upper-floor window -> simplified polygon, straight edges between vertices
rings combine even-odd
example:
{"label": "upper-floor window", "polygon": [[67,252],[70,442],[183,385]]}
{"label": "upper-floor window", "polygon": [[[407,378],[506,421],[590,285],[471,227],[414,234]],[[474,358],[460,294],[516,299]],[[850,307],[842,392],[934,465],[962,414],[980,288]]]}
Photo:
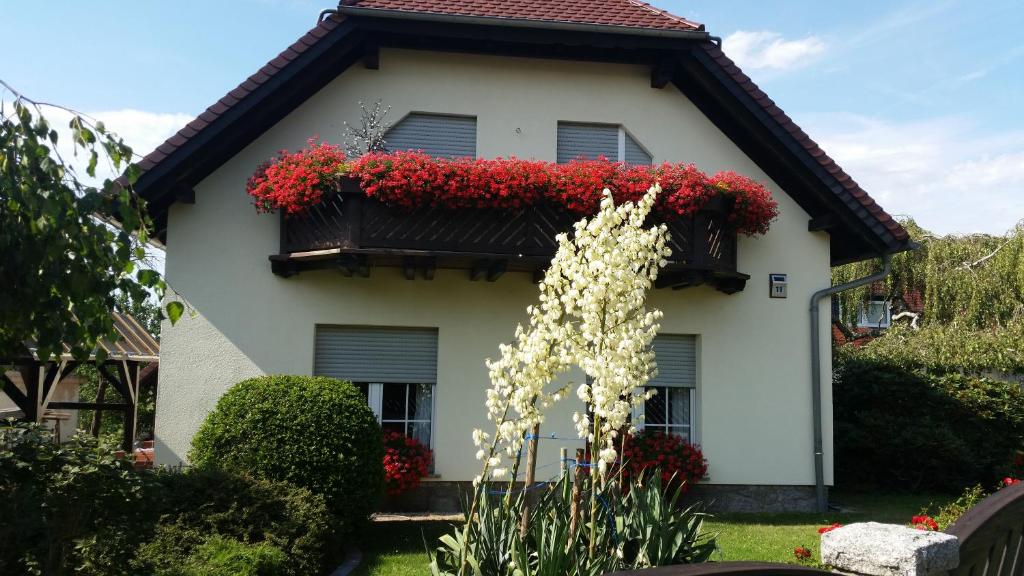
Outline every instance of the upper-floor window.
{"label": "upper-floor window", "polygon": [[388,151],[420,150],[431,156],[452,158],[476,156],[477,124],[475,117],[412,112],[406,116],[387,131],[385,135],[385,146]]}
{"label": "upper-floor window", "polygon": [[333,377],[353,382],[360,390],[384,430],[394,430],[419,440],[427,446],[431,446],[437,364],[437,331],[433,329],[409,328],[391,328],[356,326],[317,326],[315,339],[314,374]]}
{"label": "upper-floor window", "polygon": [[612,161],[620,161],[632,164],[650,164],[653,160],[652,156],[622,125],[566,122],[559,122],[557,136],[557,163],[566,163],[576,159],[595,159],[602,157]]}
{"label": "upper-floor window", "polygon": [[883,297],[873,297],[862,304],[859,311],[858,326],[865,328],[886,328],[890,326],[891,322],[891,303]]}

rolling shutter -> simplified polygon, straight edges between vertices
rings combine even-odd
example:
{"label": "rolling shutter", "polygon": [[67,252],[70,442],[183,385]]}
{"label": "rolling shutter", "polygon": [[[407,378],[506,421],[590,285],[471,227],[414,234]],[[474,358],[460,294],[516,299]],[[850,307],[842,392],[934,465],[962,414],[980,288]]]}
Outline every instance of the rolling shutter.
{"label": "rolling shutter", "polygon": [[639,144],[629,133],[625,133],[625,162],[629,164],[640,165],[650,165],[653,161],[652,156],[645,150]]}
{"label": "rolling shutter", "polygon": [[658,376],[648,381],[647,386],[668,386],[696,388],[696,337],[691,335],[658,335],[653,343],[658,371]]}
{"label": "rolling shutter", "polygon": [[390,151],[421,150],[425,153],[435,157],[476,157],[476,117],[415,113],[411,113],[385,133],[386,149]]}
{"label": "rolling shutter", "polygon": [[614,125],[587,124],[559,122],[557,132],[557,163],[567,163],[581,157],[592,160],[602,156],[612,161],[618,161],[618,149],[619,127]]}
{"label": "rolling shutter", "polygon": [[403,383],[436,383],[437,361],[437,331],[433,329],[407,329],[395,328],[319,326],[316,331],[314,374],[358,382]]}

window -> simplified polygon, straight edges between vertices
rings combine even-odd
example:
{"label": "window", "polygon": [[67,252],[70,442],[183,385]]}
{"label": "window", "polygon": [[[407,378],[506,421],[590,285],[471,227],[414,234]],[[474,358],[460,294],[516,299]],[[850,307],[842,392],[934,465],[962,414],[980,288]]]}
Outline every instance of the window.
{"label": "window", "polygon": [[435,157],[444,157],[451,158],[476,156],[476,118],[471,116],[461,116],[419,113],[409,114],[387,131],[385,135],[385,146],[388,151],[421,150],[425,153]]}
{"label": "window", "polygon": [[880,297],[873,297],[861,305],[858,324],[859,327],[870,328],[886,328],[890,326],[891,317],[890,302]]}
{"label": "window", "polygon": [[657,393],[646,401],[639,411],[643,414],[642,425],[643,429],[653,429],[679,435],[689,442],[694,442],[696,438],[694,427],[696,408],[696,340],[695,336],[677,335],[658,335],[653,343],[659,375],[649,381],[644,391],[653,391]]}
{"label": "window", "polygon": [[432,439],[434,396],[436,381],[437,331],[433,329],[319,326],[316,332],[314,374],[333,377],[350,381],[357,385],[384,429],[399,431],[430,446]]}
{"label": "window", "polygon": [[652,164],[653,156],[620,125],[559,122],[557,138],[557,163],[566,163],[576,159],[595,159],[602,157],[614,161],[621,161],[631,164]]}
{"label": "window", "polygon": [[643,426],[646,429],[653,429],[682,436],[687,442],[692,441],[691,428],[694,396],[690,388],[684,388],[668,386],[659,386],[657,387],[646,387],[645,390],[655,390],[656,394],[645,402]]}
{"label": "window", "polygon": [[429,446],[431,445],[431,436],[433,405],[433,384],[386,383],[370,382],[355,383],[360,389],[384,430],[393,430],[414,438]]}

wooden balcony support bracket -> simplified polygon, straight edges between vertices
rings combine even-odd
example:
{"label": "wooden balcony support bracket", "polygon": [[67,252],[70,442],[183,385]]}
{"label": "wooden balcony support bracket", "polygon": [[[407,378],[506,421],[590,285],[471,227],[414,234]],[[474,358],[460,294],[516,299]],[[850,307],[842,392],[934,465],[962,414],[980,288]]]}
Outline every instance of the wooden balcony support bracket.
{"label": "wooden balcony support bracket", "polygon": [[432,280],[434,279],[437,266],[437,258],[433,256],[429,256],[421,258],[423,265],[423,276],[425,280]]}
{"label": "wooden balcony support bracket", "polygon": [[493,262],[488,269],[486,278],[488,282],[494,282],[504,274],[508,267],[508,260],[504,259],[500,259]]}
{"label": "wooden balcony support bracket", "polygon": [[486,277],[489,268],[491,264],[491,260],[487,259],[481,259],[474,262],[470,270],[470,281],[477,281]]}
{"label": "wooden balcony support bracket", "polygon": [[337,261],[338,268],[345,277],[352,277],[356,276],[366,278],[370,277],[370,267],[368,257],[364,254],[341,254]]}
{"label": "wooden balcony support bracket", "polygon": [[404,256],[403,259],[403,274],[406,280],[414,280],[416,275],[416,258],[412,256]]}

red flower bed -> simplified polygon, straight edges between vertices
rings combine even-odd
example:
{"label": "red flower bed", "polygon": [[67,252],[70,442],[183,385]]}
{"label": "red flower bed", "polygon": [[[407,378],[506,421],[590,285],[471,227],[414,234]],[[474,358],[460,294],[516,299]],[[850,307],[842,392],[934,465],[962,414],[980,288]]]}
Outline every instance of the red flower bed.
{"label": "red flower bed", "polygon": [[348,163],[339,147],[311,139],[306,148],[294,153],[283,151],[274,159],[260,165],[247,184],[247,192],[252,196],[259,212],[282,210],[288,214],[302,213],[321,201],[324,192],[335,187],[339,178],[347,173],[358,180],[363,191],[391,206],[409,209],[425,206],[517,210],[544,201],[581,216],[596,213],[604,187],[611,189],[619,202],[637,200],[656,182],[664,188],[655,210],[664,221],[689,216],[722,195],[733,204],[728,217],[740,234],[764,234],[777,214],[777,204],[763,185],[732,172],[721,172],[710,177],[691,164],[631,165],[601,159],[590,161],[579,160],[564,164],[512,158],[487,160],[466,158],[454,159],[435,158],[419,152],[370,153]]}
{"label": "red flower bed", "polygon": [[418,487],[422,479],[428,475],[433,455],[430,449],[417,440],[394,431],[384,431],[384,438],[385,453],[383,462],[385,471],[385,487],[388,495],[398,495]]}
{"label": "red flower bed", "polygon": [[588,161],[580,160],[563,164],[511,158],[490,160],[434,158],[420,152],[369,153],[351,163],[349,173],[358,180],[365,193],[390,205],[410,209],[425,205],[452,208],[493,208],[514,210],[545,200],[578,215],[592,214],[597,210],[603,189],[610,188],[620,202],[639,199],[654,183],[660,183],[663,189],[657,209],[660,216],[666,219],[690,216],[720,195],[734,201],[729,220],[741,234],[764,234],[777,214],[777,204],[763,185],[732,172],[721,172],[710,177],[691,164],[631,165],[600,160]]}
{"label": "red flower bed", "polygon": [[912,527],[920,530],[929,531],[938,531],[938,524],[934,519],[926,515],[918,515],[912,517],[911,524]]}
{"label": "red flower bed", "polygon": [[346,169],[345,156],[340,147],[323,142],[318,143],[316,138],[311,138],[306,148],[298,152],[281,151],[276,159],[261,164],[247,182],[247,192],[253,197],[258,212],[268,212],[283,210],[288,214],[301,213],[321,201],[324,190],[333,185]]}
{"label": "red flower bed", "polygon": [[691,486],[697,483],[707,474],[707,463],[699,447],[689,443],[677,436],[659,431],[642,431],[626,439],[623,451],[623,476],[627,478],[636,478],[648,470],[659,470],[663,483],[682,482],[683,493]]}

